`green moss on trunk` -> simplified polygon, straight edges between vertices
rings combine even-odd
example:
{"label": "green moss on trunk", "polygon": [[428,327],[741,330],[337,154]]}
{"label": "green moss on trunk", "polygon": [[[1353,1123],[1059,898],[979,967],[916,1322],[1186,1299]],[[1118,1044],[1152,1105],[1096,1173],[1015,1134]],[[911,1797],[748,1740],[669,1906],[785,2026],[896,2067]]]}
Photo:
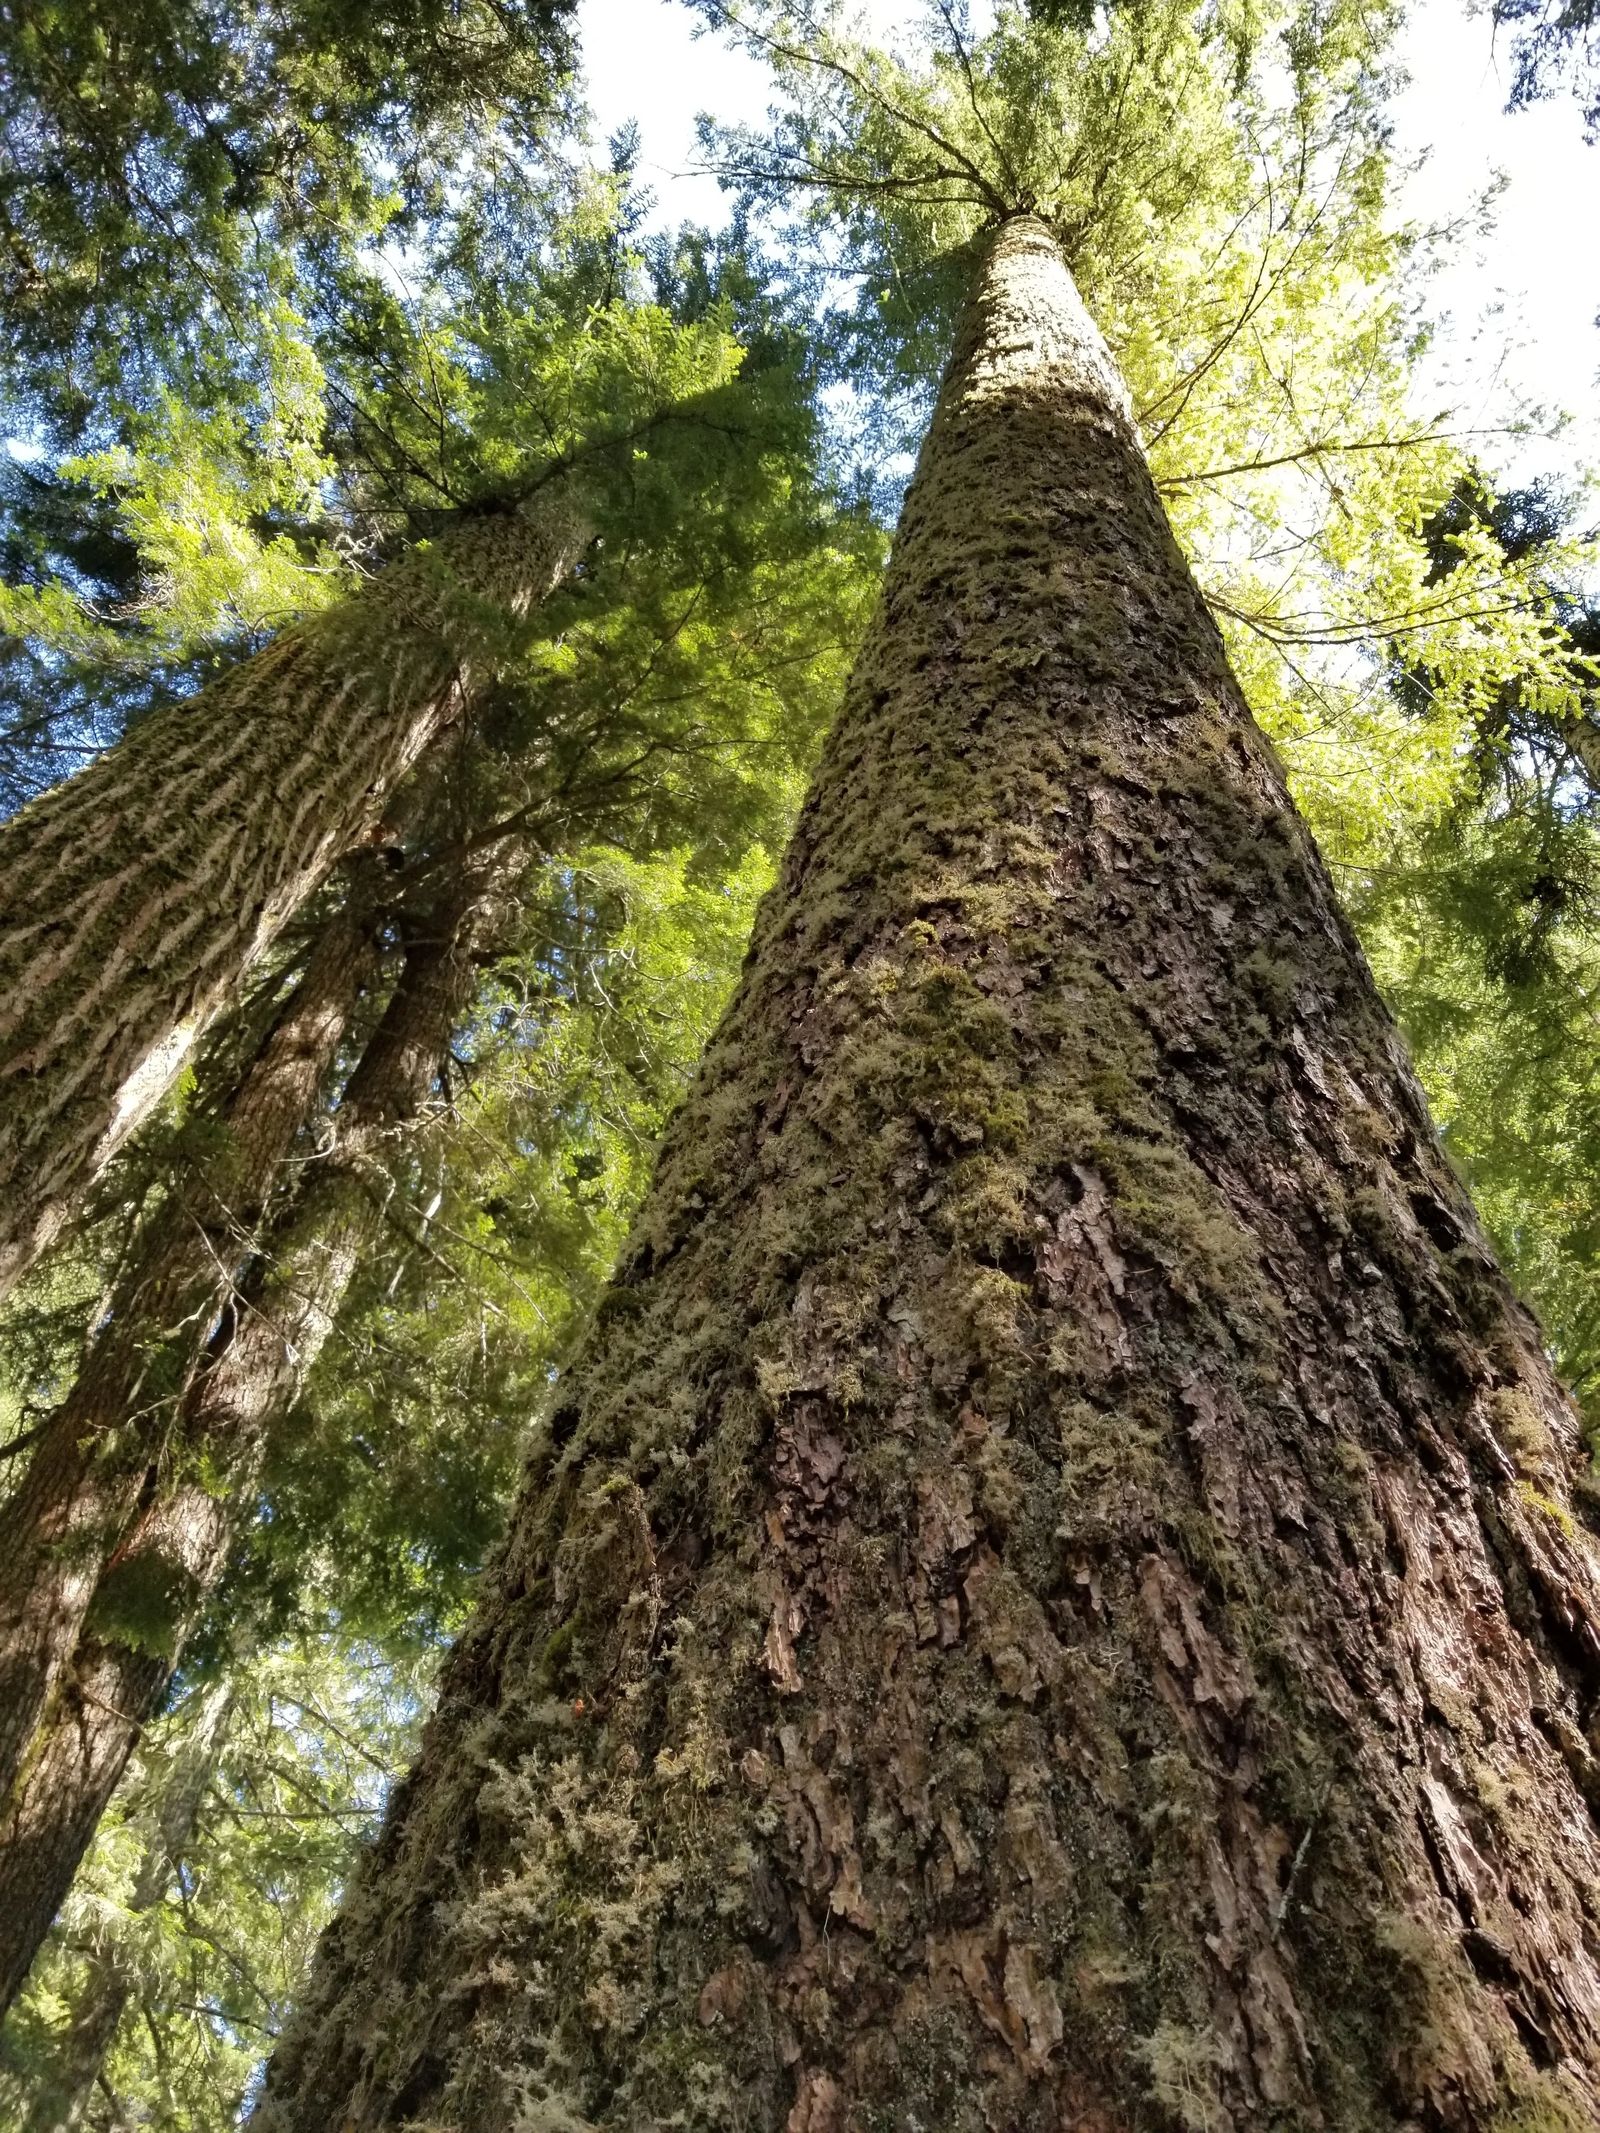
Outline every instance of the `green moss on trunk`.
{"label": "green moss on trunk", "polygon": [[1529,1503],[1519,1458],[1558,1505],[1579,1455],[1573,1419],[1440,1151],[1398,1043],[1159,509],[1106,358],[1046,229],[1024,217],[1001,229],[982,267],[899,534],[883,604],[729,1013],[674,1130],[609,1301],[536,1446],[527,1490],[476,1619],[453,1656],[429,1738],[268,2080],[264,2128],[783,2128],[789,2133],[1471,2130],[1594,2121],[1600,2110],[1599,1844],[1589,1807],[1600,1612],[1588,1534]]}

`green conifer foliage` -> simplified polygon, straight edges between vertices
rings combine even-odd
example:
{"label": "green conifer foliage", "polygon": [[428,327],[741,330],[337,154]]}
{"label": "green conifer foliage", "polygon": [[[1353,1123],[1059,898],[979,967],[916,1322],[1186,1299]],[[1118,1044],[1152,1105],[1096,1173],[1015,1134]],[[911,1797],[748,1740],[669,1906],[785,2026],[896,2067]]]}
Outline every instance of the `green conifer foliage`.
{"label": "green conifer foliage", "polygon": [[466,152],[491,165],[533,145],[559,115],[569,51],[565,0],[524,0],[514,8],[384,0],[291,0],[289,5],[177,0],[46,0],[6,8],[0,25],[0,330],[18,380],[45,391],[68,420],[90,418],[98,385],[125,393],[135,376],[157,374],[172,331],[171,292],[188,283],[191,332],[202,340],[247,322],[326,270],[332,255],[385,228],[399,235],[436,212]]}
{"label": "green conifer foliage", "polygon": [[[1487,674],[1466,701],[1460,782],[1443,810],[1394,823],[1389,838],[1353,860],[1343,884],[1381,980],[1405,1024],[1452,1154],[1471,1182],[1505,1260],[1539,1309],[1563,1372],[1584,1404],[1592,1429],[1600,1418],[1600,1295],[1595,1274],[1600,1233],[1600,1126],[1595,1009],[1600,993],[1600,618],[1583,575],[1572,570],[1573,500],[1544,485],[1496,494],[1480,473],[1467,473],[1424,528],[1436,576],[1446,580],[1474,547],[1487,541],[1534,574],[1529,614],[1546,639],[1543,659]],[[1425,724],[1451,683],[1420,655],[1396,657],[1390,687],[1407,714]]]}

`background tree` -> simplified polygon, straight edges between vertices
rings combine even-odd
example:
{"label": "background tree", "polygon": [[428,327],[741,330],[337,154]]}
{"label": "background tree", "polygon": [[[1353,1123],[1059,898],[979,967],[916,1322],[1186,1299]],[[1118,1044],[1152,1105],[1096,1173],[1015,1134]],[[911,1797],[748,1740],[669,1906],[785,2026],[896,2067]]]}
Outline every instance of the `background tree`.
{"label": "background tree", "polygon": [[[6,167],[0,170],[11,280],[8,433],[46,456],[125,451],[163,410],[190,433],[255,421],[278,488],[304,492],[320,471],[302,414],[320,382],[315,345],[361,305],[384,239],[426,251],[459,237],[464,215],[451,194],[470,189],[474,216],[524,217],[529,186],[517,164],[564,115],[561,8],[436,10],[229,10],[160,6],[62,17],[14,11],[4,19]],[[153,886],[167,867],[199,884],[216,864],[238,876],[244,935],[269,936],[289,903],[341,852],[342,821],[316,821],[331,762],[278,757],[266,779],[285,781],[285,816],[257,849],[227,767],[257,743],[250,784],[259,818],[276,702],[315,731],[295,681],[323,699],[375,695],[353,631],[325,618],[288,639],[253,676],[231,675],[184,719],[181,743],[169,716],[27,832],[35,862],[6,881],[10,988],[37,992],[31,1027],[9,1032],[7,1283],[69,1215],[84,1181],[182,1051],[181,1030],[217,1005],[190,927],[165,894],[139,910],[94,872],[107,810],[119,816],[126,850]],[[404,571],[387,585],[396,607],[377,630],[415,629],[413,690],[440,715],[462,652],[462,616],[442,613],[437,559],[407,594]],[[110,903],[118,930],[154,981],[146,1015],[126,996],[108,1035],[88,1005],[96,981],[66,961],[86,940],[103,982],[120,964],[95,935]],[[138,807],[140,756],[198,757],[212,800],[152,829]],[[497,568],[479,528],[463,537],[485,609],[504,591],[515,613],[542,584],[548,557]],[[380,792],[405,765],[417,706],[397,690],[393,759],[339,765]],[[64,1124],[58,1046],[65,1021],[82,1034],[86,1070]],[[44,589],[42,621],[67,627],[84,588],[71,580]],[[49,952],[18,911],[30,901],[60,904]],[[37,483],[12,486],[26,523],[42,503]],[[215,834],[218,800],[244,836]],[[71,745],[68,705],[45,723]],[[181,274],[194,296],[175,313],[170,292]],[[51,879],[46,854],[65,846],[66,875]],[[78,905],[61,887],[87,871]]]}
{"label": "background tree", "polygon": [[107,2058],[138,1979],[133,1942],[138,1925],[160,1900],[194,1840],[208,1792],[216,1774],[231,1713],[232,1691],[215,1683],[199,1701],[199,1709],[157,1797],[149,1803],[137,1867],[127,1906],[132,1933],[106,1936],[92,1954],[61,2053],[30,2103],[27,2121],[29,2133],[57,2133],[57,2129],[83,2123],[97,2083],[103,2081]]}
{"label": "background tree", "polygon": [[[545,1385],[568,1328],[607,1269],[652,1150],[655,1124],[680,1091],[742,954],[762,863],[728,889],[687,883],[681,857],[647,869],[600,852],[532,898],[519,954],[503,962],[458,1044],[476,1071],[455,1093],[461,1129],[392,1148],[399,1218],[371,1253],[320,1362],[270,1447],[258,1516],[239,1527],[231,1570],[189,1655],[188,1686],[152,1738],[138,1780],[111,1813],[32,1985],[8,2025],[9,2107],[20,2117],[72,2066],[78,2010],[109,1942],[134,1956],[135,1991],[86,2122],[154,2109],[181,2125],[212,2127],[233,2115],[267,2029],[280,2022],[359,1836],[380,1806],[385,1779],[406,1761],[439,1641],[458,1621],[521,1458],[520,1414]],[[149,1912],[131,1913],[148,1798],[160,1794],[219,1667],[251,1719],[230,1729],[227,1760],[207,1796],[186,1868]]]}
{"label": "background tree", "polygon": [[0,827],[0,982],[5,986],[0,1073],[9,1088],[0,1162],[8,1212],[0,1236],[0,1295],[73,1216],[96,1172],[170,1085],[194,1040],[298,906],[377,827],[384,805],[431,742],[465,711],[492,671],[500,640],[565,577],[580,556],[588,528],[564,493],[526,511],[477,518],[377,578],[360,599],[290,630],[199,697],[153,713],[89,768]]}
{"label": "background tree", "polygon": [[[195,1684],[151,1742],[138,1780],[77,1889],[36,1988],[9,2026],[0,2088],[9,2120],[54,2132],[64,2124],[110,2129],[145,2121],[205,2129],[229,2122],[264,2044],[292,1994],[357,1832],[382,1801],[388,1761],[406,1738],[425,1663],[395,1642],[385,1650],[310,1631],[261,1653],[227,1690],[214,1681]],[[175,1787],[193,1816],[150,1904],[144,1904],[165,1839],[160,1824]],[[107,1987],[127,1995],[119,2025],[106,2037]],[[206,1740],[204,1721],[221,1702],[227,1726]]]}

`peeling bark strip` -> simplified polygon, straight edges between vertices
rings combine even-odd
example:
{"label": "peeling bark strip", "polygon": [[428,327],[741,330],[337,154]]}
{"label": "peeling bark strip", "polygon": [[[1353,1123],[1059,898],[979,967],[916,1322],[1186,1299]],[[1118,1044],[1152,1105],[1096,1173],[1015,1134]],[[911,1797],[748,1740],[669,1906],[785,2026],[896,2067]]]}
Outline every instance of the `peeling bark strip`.
{"label": "peeling bark strip", "polygon": [[[20,1989],[146,1724],[160,1708],[188,1640],[226,1565],[238,1518],[249,1503],[272,1427],[291,1407],[328,1336],[362,1253],[381,1237],[385,1214],[366,1170],[381,1140],[414,1128],[437,1090],[444,1056],[479,983],[478,955],[500,921],[520,851],[509,839],[458,870],[409,942],[397,986],[340,1099],[336,1137],[255,1245],[255,1266],[167,1346],[180,1387],[163,1400],[90,1363],[39,1450],[13,1536],[0,1518],[0,1651],[0,1744],[9,1754],[0,1791],[0,2014]],[[145,1288],[130,1280],[126,1299],[129,1322],[114,1361],[163,1350],[157,1274],[172,1272],[156,1260],[157,1230]],[[129,1402],[119,1411],[111,1394],[119,1385]]]}
{"label": "peeling bark strip", "polygon": [[568,497],[552,491],[537,511],[473,518],[384,573],[344,606],[301,624],[198,696],[150,715],[93,766],[0,826],[0,1296],[68,1221],[94,1175],[170,1084],[194,1038],[287,919],[379,818],[385,800],[435,732],[459,714],[491,662],[496,629],[531,610],[569,571],[585,538]]}
{"label": "peeling bark strip", "polygon": [[1594,1757],[1600,1610],[1591,1539],[1569,1508],[1575,1423],[1440,1151],[1399,1045],[1160,511],[1105,356],[1043,225],[1005,224],[982,268],[897,541],[883,604],[732,1006],[679,1120],[586,1354],[566,1382],[485,1602],[452,1658],[428,1741],[274,2064],[257,2124],[276,2133],[389,2128],[1147,2133],[1572,2133],[1600,2122],[1600,1770]]}

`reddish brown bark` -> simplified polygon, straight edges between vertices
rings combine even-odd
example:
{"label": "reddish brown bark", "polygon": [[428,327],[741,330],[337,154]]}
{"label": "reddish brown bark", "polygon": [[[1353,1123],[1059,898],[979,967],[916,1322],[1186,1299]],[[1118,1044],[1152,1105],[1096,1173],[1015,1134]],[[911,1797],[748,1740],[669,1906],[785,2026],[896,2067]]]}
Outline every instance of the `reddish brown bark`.
{"label": "reddish brown bark", "polygon": [[1076,2133],[1522,2133],[1600,2123],[1600,1772],[1594,1756],[1600,1609],[1574,1420],[1438,1146],[1398,1041],[1162,515],[1108,362],[1043,225],[1007,223],[984,262],[899,532],[883,603],[728,1016],[681,1116],[588,1348],[564,1386],[480,1612],[452,1658],[427,1743],[272,2068],[257,2123],[274,2133],[386,2127]]}

